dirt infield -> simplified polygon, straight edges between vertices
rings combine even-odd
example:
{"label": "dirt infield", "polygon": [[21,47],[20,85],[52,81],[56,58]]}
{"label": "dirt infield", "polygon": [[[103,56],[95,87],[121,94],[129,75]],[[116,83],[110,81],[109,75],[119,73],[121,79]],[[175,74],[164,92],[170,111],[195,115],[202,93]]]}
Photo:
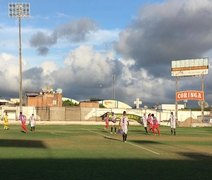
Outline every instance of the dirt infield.
{"label": "dirt infield", "polygon": [[178,122],[178,126],[181,127],[211,127],[212,125],[211,123],[202,123],[200,120],[194,119],[190,117],[191,118],[187,118],[185,121],[181,122]]}

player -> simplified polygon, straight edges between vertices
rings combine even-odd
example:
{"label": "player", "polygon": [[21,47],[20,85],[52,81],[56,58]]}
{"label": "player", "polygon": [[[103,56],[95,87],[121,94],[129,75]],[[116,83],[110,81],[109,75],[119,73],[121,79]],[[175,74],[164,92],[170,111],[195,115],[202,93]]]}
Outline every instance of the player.
{"label": "player", "polygon": [[116,114],[115,116],[114,112],[112,112],[112,116],[111,116],[110,120],[112,124],[111,125],[111,134],[113,133],[113,129],[115,134],[116,134],[117,127],[117,123]]}
{"label": "player", "polygon": [[171,135],[174,135],[172,134],[176,135],[176,118],[173,113],[174,112],[171,112],[169,120],[170,124],[171,131]]}
{"label": "player", "polygon": [[21,113],[23,112],[20,112],[19,119],[21,122],[21,124],[22,132],[27,133],[26,120],[26,116]]}
{"label": "player", "polygon": [[29,124],[31,129],[29,130],[34,131],[35,131],[35,118],[34,114],[32,114],[29,119]]}
{"label": "player", "polygon": [[105,123],[105,128],[103,129],[107,130],[109,126],[109,114],[108,111],[105,115],[104,119]]}
{"label": "player", "polygon": [[148,116],[147,120],[148,126],[148,131],[150,134],[151,130],[153,133],[153,119],[151,113],[149,113]]}
{"label": "player", "polygon": [[127,140],[127,135],[128,131],[129,121],[127,116],[126,111],[123,111],[123,114],[120,120],[120,125],[123,132],[122,136],[123,138],[123,142],[126,142]]}
{"label": "player", "polygon": [[146,115],[146,113],[144,113],[143,117],[142,121],[143,119],[143,124],[146,134],[148,134],[147,127],[147,119],[148,119]]}
{"label": "player", "polygon": [[152,129],[155,136],[156,134],[155,130],[157,130],[157,134],[160,135],[160,131],[159,126],[160,126],[158,121],[156,117],[155,118],[154,114],[152,114],[153,122],[153,129]]}
{"label": "player", "polygon": [[9,130],[8,121],[9,123],[8,119],[8,115],[6,110],[4,117],[3,115],[2,119],[4,122],[4,130]]}

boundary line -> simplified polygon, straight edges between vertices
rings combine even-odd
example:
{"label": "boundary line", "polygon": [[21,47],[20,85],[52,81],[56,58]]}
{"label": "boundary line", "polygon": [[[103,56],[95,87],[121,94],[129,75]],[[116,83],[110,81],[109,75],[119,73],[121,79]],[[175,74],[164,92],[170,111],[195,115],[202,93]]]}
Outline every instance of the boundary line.
{"label": "boundary line", "polygon": [[[147,151],[157,155],[159,155],[161,154],[157,152],[147,148],[141,146],[127,141],[126,143],[133,146]],[[115,138],[114,138],[110,136],[105,135],[101,133],[96,132],[91,130],[85,129],[84,128],[82,129],[92,133],[102,136],[105,138],[117,140],[120,140]]]}

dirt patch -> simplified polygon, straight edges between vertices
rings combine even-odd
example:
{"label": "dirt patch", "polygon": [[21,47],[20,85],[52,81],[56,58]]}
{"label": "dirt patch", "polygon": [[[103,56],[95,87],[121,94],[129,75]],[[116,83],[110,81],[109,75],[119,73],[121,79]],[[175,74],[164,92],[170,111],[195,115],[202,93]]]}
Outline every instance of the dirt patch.
{"label": "dirt patch", "polygon": [[178,122],[179,127],[192,127],[192,124],[195,123],[201,123],[201,121],[193,118],[191,117],[187,118],[186,120],[182,122]]}

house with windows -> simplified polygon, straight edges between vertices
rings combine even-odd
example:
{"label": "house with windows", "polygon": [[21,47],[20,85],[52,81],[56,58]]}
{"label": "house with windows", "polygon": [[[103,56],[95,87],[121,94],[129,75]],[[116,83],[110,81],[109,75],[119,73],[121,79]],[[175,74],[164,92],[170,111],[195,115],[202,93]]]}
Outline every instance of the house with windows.
{"label": "house with windows", "polygon": [[43,90],[40,92],[26,92],[26,106],[43,107],[62,107],[62,91],[54,91],[51,89],[46,89],[48,90]]}

